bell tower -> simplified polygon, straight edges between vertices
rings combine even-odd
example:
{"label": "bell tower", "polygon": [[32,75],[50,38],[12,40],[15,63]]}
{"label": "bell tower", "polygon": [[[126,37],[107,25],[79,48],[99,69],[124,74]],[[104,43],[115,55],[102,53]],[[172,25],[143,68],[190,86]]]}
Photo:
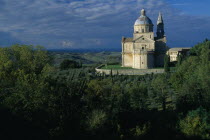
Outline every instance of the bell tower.
{"label": "bell tower", "polygon": [[164,29],[164,24],[163,20],[162,15],[160,12],[159,15],[157,22],[157,30],[156,35],[157,33],[157,38],[163,38],[165,34]]}

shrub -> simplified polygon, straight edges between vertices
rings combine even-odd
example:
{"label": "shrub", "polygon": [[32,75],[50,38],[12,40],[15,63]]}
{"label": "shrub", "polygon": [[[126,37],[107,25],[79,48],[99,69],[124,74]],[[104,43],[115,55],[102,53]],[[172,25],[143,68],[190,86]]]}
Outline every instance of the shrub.
{"label": "shrub", "polygon": [[62,61],[60,65],[60,69],[63,70],[65,70],[71,68],[80,68],[81,66],[78,62],[71,60],[66,59]]}
{"label": "shrub", "polygon": [[88,129],[91,130],[96,130],[102,128],[105,123],[107,119],[107,116],[105,112],[101,110],[94,110],[90,115],[88,118],[87,122],[88,126]]}
{"label": "shrub", "polygon": [[179,125],[181,132],[190,137],[197,136],[198,136],[204,139],[210,139],[210,118],[208,113],[205,109],[201,108],[199,108],[195,110],[189,112],[186,117],[182,120],[180,120]]}
{"label": "shrub", "polygon": [[130,130],[133,136],[137,137],[137,138],[146,134],[146,132],[147,134],[150,129],[151,125],[150,123],[146,123],[146,124],[140,126],[138,125],[134,128],[133,128]]}

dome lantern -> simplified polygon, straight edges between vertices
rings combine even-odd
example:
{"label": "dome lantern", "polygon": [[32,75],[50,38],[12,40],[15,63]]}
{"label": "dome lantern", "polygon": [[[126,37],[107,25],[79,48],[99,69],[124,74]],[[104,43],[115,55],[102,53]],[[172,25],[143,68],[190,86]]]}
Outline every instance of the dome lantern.
{"label": "dome lantern", "polygon": [[145,9],[142,9],[141,11],[141,15],[144,16],[146,15],[146,13]]}
{"label": "dome lantern", "polygon": [[153,25],[153,24],[150,18],[146,16],[146,12],[143,8],[141,11],[141,16],[136,20],[135,25],[144,25],[149,24]]}

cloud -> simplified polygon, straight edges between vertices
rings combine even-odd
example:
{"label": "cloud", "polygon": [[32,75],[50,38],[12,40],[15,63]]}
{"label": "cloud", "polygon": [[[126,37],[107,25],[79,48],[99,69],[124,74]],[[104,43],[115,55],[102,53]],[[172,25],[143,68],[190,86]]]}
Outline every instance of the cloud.
{"label": "cloud", "polygon": [[175,3],[171,5],[175,6],[183,6],[190,5],[190,3]]}
{"label": "cloud", "polygon": [[[147,14],[152,20],[155,25],[159,10],[163,13],[166,29],[166,34],[168,38],[168,44],[171,46],[189,46],[203,39],[210,34],[210,31],[206,30],[210,28],[210,19],[193,16],[183,15],[182,12],[175,9],[169,4],[165,2],[165,0],[121,0],[81,0],[77,1],[67,0],[9,0],[1,0],[0,5],[0,31],[8,34],[11,40],[16,40],[13,42],[17,42],[27,44],[42,45],[48,48],[58,49],[63,47],[70,48],[98,48],[96,47],[105,48],[120,48],[120,44],[121,36],[132,36],[133,28],[133,24],[139,15],[139,11],[143,8],[147,9]],[[1,44],[4,45],[12,44],[13,41],[8,42],[2,40]],[[0,34],[0,38],[5,35]]]}
{"label": "cloud", "polygon": [[72,48],[74,46],[74,42],[70,41],[62,41],[61,43],[63,48]]}

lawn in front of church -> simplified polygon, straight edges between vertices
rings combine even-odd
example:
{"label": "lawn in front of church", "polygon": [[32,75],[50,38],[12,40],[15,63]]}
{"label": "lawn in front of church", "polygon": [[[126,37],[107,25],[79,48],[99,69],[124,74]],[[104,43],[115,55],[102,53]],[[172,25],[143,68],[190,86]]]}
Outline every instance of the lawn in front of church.
{"label": "lawn in front of church", "polygon": [[104,66],[99,69],[114,69],[112,70],[117,69],[134,69],[130,67],[123,67],[120,65],[104,65]]}
{"label": "lawn in front of church", "polygon": [[[114,69],[112,70],[121,69],[135,69],[131,67],[123,67],[120,65],[105,65],[100,68],[101,69]],[[154,69],[163,69],[163,67],[157,67],[155,68],[151,68]]]}

